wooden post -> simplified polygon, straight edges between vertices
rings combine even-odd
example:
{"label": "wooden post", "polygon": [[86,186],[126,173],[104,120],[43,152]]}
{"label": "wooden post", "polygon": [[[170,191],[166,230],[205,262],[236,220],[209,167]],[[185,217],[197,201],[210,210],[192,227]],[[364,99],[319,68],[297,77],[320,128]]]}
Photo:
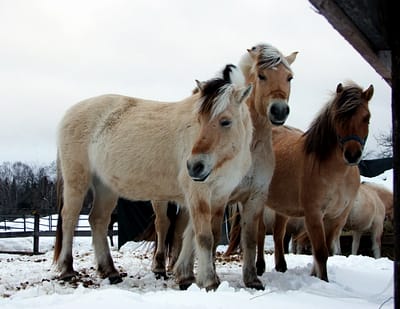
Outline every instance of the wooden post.
{"label": "wooden post", "polygon": [[40,218],[39,213],[35,212],[34,215],[34,227],[33,244],[33,253],[35,254],[39,254],[39,230],[40,224],[39,226]]}

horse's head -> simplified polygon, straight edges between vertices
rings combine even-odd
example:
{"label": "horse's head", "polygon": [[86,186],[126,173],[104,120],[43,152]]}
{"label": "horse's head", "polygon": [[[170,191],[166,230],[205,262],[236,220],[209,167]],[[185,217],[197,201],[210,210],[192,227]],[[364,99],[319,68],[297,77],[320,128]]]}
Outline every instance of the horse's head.
{"label": "horse's head", "polygon": [[198,89],[200,93],[197,108],[197,112],[200,129],[190,155],[187,161],[187,166],[188,172],[191,178],[196,181],[205,181],[212,172],[231,160],[244,151],[250,152],[250,144],[252,136],[252,125],[249,112],[246,104],[244,103],[252,91],[252,85],[244,86],[231,83],[231,79],[215,78],[205,82],[197,82]]}
{"label": "horse's head", "polygon": [[333,102],[332,108],[333,108],[332,120],[334,124],[339,144],[342,151],[344,162],[349,165],[357,165],[361,159],[362,154],[368,134],[369,128],[370,113],[368,104],[373,95],[373,86],[371,85],[364,91],[358,86],[354,84],[351,84],[345,87],[341,84],[338,84],[336,91],[336,96]]}
{"label": "horse's head", "polygon": [[271,45],[265,44],[260,44],[248,50],[248,53],[243,56],[240,62],[240,66],[245,76],[247,82],[254,84],[254,90],[252,94],[252,99],[249,103],[251,108],[255,109],[257,113],[268,118],[273,125],[283,125],[287,118],[289,113],[288,101],[290,93],[290,83],[293,77],[293,73],[290,66],[296,58],[297,52],[295,52],[285,58],[281,52]]}

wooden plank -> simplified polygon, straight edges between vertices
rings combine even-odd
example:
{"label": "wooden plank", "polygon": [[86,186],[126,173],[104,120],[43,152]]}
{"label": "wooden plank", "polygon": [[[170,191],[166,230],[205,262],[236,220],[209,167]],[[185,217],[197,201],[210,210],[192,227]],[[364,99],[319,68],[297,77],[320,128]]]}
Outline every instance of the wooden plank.
{"label": "wooden plank", "polygon": [[329,0],[308,0],[317,10],[317,12],[324,16],[333,27],[344,37],[377,72],[391,86],[392,82],[391,69],[391,60],[390,51],[376,51],[365,36],[354,24],[342,10],[341,8],[336,5],[335,1]]}

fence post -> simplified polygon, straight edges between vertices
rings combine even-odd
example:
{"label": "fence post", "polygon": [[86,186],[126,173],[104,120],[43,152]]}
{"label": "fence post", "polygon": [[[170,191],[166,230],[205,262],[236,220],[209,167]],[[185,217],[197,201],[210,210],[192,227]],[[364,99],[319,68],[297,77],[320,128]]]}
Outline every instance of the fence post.
{"label": "fence post", "polygon": [[34,214],[34,226],[33,243],[33,252],[34,254],[38,254],[39,252],[39,226],[40,218],[39,213],[35,211]]}

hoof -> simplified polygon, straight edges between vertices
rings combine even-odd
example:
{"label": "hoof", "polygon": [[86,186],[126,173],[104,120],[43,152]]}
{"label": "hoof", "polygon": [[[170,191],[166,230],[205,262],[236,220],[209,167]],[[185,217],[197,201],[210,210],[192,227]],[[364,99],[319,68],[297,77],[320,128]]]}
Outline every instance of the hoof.
{"label": "hoof", "polygon": [[162,279],[167,280],[168,278],[167,274],[164,270],[163,272],[153,272],[155,276],[155,277],[157,280]]}
{"label": "hoof", "polygon": [[263,261],[257,261],[256,264],[257,275],[260,276],[262,276],[265,271],[266,265],[265,267],[265,262]]}
{"label": "hoof", "polygon": [[62,280],[68,282],[73,280],[79,277],[79,273],[75,271],[72,271],[68,272],[64,272],[57,278],[60,280]]}
{"label": "hoof", "polygon": [[282,262],[284,263],[278,263],[275,267],[276,271],[281,272],[286,272],[287,270],[287,266],[286,262]]}
{"label": "hoof", "polygon": [[219,288],[220,282],[217,282],[213,284],[206,287],[205,288],[207,292],[212,291],[213,291],[217,290],[218,286]]}
{"label": "hoof", "polygon": [[189,277],[184,279],[178,280],[178,282],[177,282],[179,286],[180,290],[187,290],[191,285],[191,284],[195,282],[195,280],[194,275],[193,277]]}
{"label": "hoof", "polygon": [[114,276],[110,276],[109,279],[110,284],[117,284],[122,282],[123,281],[120,275],[116,275]]}
{"label": "hoof", "polygon": [[250,283],[246,283],[246,287],[258,290],[264,290],[264,287],[261,281],[257,279],[257,280],[254,281]]}

